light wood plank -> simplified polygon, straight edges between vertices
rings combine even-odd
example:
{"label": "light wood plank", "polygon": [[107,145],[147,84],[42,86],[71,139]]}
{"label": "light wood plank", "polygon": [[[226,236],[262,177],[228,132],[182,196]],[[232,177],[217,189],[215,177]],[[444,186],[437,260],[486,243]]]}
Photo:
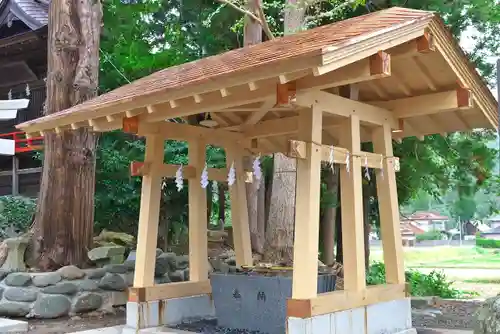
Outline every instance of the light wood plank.
{"label": "light wood plank", "polygon": [[[395,170],[392,159],[384,159],[383,177],[377,177],[377,190],[382,238],[382,242],[387,283],[401,284],[405,282],[403,258],[403,251],[401,238],[398,201]],[[387,156],[393,156],[392,137],[391,130],[387,125],[378,127],[372,132],[374,152]]]}
{"label": "light wood plank", "polygon": [[200,180],[201,173],[205,165],[206,157],[206,147],[205,143],[199,140],[192,140],[188,142],[188,157],[190,165],[195,167],[198,172],[199,177],[189,181],[188,190],[189,188],[189,259],[190,271],[189,275],[190,281],[199,282],[208,280],[208,255],[207,226],[207,205],[206,190],[201,187]]}
{"label": "light wood plank", "polygon": [[365,268],[364,239],[363,211],[362,194],[362,180],[360,152],[361,145],[360,140],[360,121],[358,115],[353,115],[346,120],[339,139],[339,145],[348,149],[351,153],[349,171],[345,168],[341,168],[340,181],[341,179],[341,201],[342,223],[343,246],[346,251],[343,253],[344,273],[344,289],[350,291],[360,291],[366,288],[365,275],[366,277]]}
{"label": "light wood plank", "polygon": [[320,185],[321,164],[322,110],[315,106],[300,113],[299,129],[298,138],[306,142],[306,159],[297,160],[297,172],[295,220],[293,275],[292,297],[299,299],[312,298],[317,295],[317,267],[319,236]]}
{"label": "light wood plank", "polygon": [[251,247],[250,232],[248,216],[248,210],[245,184],[246,174],[243,167],[243,158],[242,151],[233,146],[226,148],[227,164],[228,170],[233,162],[236,172],[236,181],[233,185],[229,187],[229,192],[231,203],[231,216],[232,220],[234,245],[236,256],[236,262],[238,266],[253,266],[253,261]]}
{"label": "light wood plank", "polygon": [[158,167],[163,163],[164,151],[164,139],[160,136],[148,136],[146,139],[146,144],[145,161],[152,165],[151,172],[147,175],[143,176],[142,185],[137,244],[137,248],[134,279],[134,287],[141,287],[152,286],[154,283],[154,275],[155,261],[151,261],[155,258],[157,243],[162,179],[158,172]]}

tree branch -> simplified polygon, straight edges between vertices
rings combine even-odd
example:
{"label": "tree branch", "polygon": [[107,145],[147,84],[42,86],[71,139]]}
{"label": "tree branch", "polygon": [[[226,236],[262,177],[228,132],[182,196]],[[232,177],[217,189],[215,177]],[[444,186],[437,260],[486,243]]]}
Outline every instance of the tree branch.
{"label": "tree branch", "polygon": [[258,14],[261,21],[261,25],[265,33],[270,40],[274,39],[275,38],[270,28],[266,18],[265,19],[265,14],[260,0],[257,0],[257,4]]}
{"label": "tree branch", "polygon": [[259,23],[262,27],[264,31],[269,39],[274,39],[274,35],[272,33],[270,29],[267,21],[265,18],[264,13],[259,1],[258,7],[259,15],[259,17],[247,10],[238,6],[229,0],[215,0],[221,3],[229,6],[243,14],[248,16]]}

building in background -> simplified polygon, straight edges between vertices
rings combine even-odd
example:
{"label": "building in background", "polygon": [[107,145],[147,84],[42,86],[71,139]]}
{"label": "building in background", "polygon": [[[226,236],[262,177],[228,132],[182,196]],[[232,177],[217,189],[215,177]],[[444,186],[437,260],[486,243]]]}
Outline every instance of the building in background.
{"label": "building in background", "polygon": [[42,138],[35,138],[27,139],[24,133],[15,130],[15,124],[36,118],[41,117],[45,98],[45,80],[47,68],[47,40],[48,0],[0,0],[0,100],[19,99],[30,99],[28,108],[19,110],[15,119],[0,122],[0,139],[11,139],[15,141],[15,154],[11,156],[0,156],[0,195],[19,194],[27,196],[37,196],[39,189],[42,162],[36,158],[37,150],[41,148]]}
{"label": "building in background", "polygon": [[401,217],[401,224],[408,226],[413,226],[425,232],[435,231],[439,231],[443,232],[446,231],[446,223],[449,221],[449,217],[440,214],[435,212],[416,212],[411,215],[405,217]]}

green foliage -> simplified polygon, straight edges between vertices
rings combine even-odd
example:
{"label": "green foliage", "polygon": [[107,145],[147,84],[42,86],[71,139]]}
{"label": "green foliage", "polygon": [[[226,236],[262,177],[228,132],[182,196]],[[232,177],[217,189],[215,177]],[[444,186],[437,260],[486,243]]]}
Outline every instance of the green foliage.
{"label": "green foliage", "polygon": [[11,232],[24,232],[30,227],[36,208],[36,200],[30,198],[19,196],[0,196],[0,221],[2,233],[1,238],[9,237],[4,231],[9,230]]}
{"label": "green foliage", "polygon": [[416,239],[417,241],[432,240],[440,240],[442,239],[442,235],[441,232],[437,231],[430,231],[420,234],[416,235]]}
{"label": "green foliage", "polygon": [[[405,272],[406,280],[410,285],[412,296],[435,296],[443,298],[463,298],[467,295],[472,294],[469,292],[465,292],[452,287],[453,282],[448,280],[442,272],[433,271],[428,274],[425,274],[415,270],[409,270]],[[385,284],[385,267],[383,263],[379,262],[376,262],[371,265],[367,277],[367,284],[372,285]]]}
{"label": "green foliage", "polygon": [[476,245],[477,247],[488,248],[500,248],[500,240],[491,239],[476,237]]}

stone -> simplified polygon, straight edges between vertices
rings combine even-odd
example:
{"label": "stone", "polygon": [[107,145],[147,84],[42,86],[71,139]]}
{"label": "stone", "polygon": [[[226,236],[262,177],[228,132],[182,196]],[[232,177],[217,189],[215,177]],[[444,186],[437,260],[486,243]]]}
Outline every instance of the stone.
{"label": "stone", "polygon": [[16,302],[1,302],[0,305],[0,315],[2,316],[19,317],[23,317],[27,315],[30,311],[30,307],[29,304]]}
{"label": "stone", "polygon": [[135,269],[135,260],[126,260],[123,264],[128,270],[129,271],[134,271]]}
{"label": "stone", "polygon": [[188,268],[189,264],[189,256],[187,255],[181,255],[176,257],[176,269],[182,270]]}
{"label": "stone", "polygon": [[124,246],[129,249],[135,246],[136,242],[135,237],[129,234],[121,232],[108,231],[104,229],[98,236],[94,237],[94,242],[97,244],[109,244],[111,243],[120,246]]}
{"label": "stone", "polygon": [[10,270],[6,270],[0,269],[0,280],[2,280],[10,273],[12,272]]}
{"label": "stone", "polygon": [[106,274],[106,270],[102,268],[97,268],[99,269],[92,269],[87,271],[87,278],[92,279],[98,279],[102,278]]}
{"label": "stone", "polygon": [[38,291],[24,288],[8,288],[4,293],[4,298],[10,301],[21,302],[32,302],[36,300],[38,293]]}
{"label": "stone", "polygon": [[188,268],[183,271],[184,273],[184,281],[189,281],[189,268]]}
{"label": "stone", "polygon": [[233,257],[229,257],[226,261],[225,259],[225,263],[226,263],[231,266],[236,266],[236,258],[235,256],[231,256]]}
{"label": "stone", "polygon": [[77,297],[73,305],[72,313],[78,313],[87,312],[96,310],[100,308],[103,302],[102,296],[96,293],[83,293]]}
{"label": "stone", "polygon": [[230,271],[231,266],[229,264],[225,263],[220,263],[219,272],[220,272],[224,274],[228,274]]}
{"label": "stone", "polygon": [[161,277],[155,277],[155,283],[158,284],[162,284],[171,283],[171,281],[169,277],[170,276],[163,276]]}
{"label": "stone", "polygon": [[14,320],[12,319],[0,318],[0,333],[24,333],[28,332],[29,326],[27,321]]}
{"label": "stone", "polygon": [[124,275],[125,277],[125,281],[128,287],[133,286],[134,277],[134,273],[130,272]]}
{"label": "stone", "polygon": [[28,285],[31,281],[31,277],[29,274],[25,273],[11,273],[5,278],[4,283],[9,286],[24,286]]}
{"label": "stone", "polygon": [[101,279],[98,285],[101,289],[107,290],[118,291],[123,291],[127,289],[127,285],[125,281],[120,275],[108,273]]}
{"label": "stone", "polygon": [[78,290],[78,289],[77,285],[71,282],[60,282],[55,285],[49,286],[46,287],[41,290],[43,293],[50,294],[58,294],[71,295],[75,294]]}
{"label": "stone", "polygon": [[26,266],[24,260],[24,255],[30,239],[27,235],[24,235],[19,237],[11,238],[4,240],[4,244],[8,247],[8,252],[7,257],[1,268],[5,270],[18,270],[22,271],[26,270]]}
{"label": "stone", "polygon": [[4,288],[2,287],[0,287],[0,301],[2,299],[4,291]]}
{"label": "stone", "polygon": [[36,287],[45,287],[50,285],[54,285],[62,280],[62,276],[59,273],[55,272],[49,272],[51,273],[47,273],[36,275],[34,275],[32,279],[33,283]]}
{"label": "stone", "polygon": [[155,267],[155,277],[160,277],[164,275],[169,272],[175,271],[175,265],[173,267],[172,264],[173,263],[175,264],[175,254],[172,256],[173,253],[165,253],[156,258]]}
{"label": "stone", "polygon": [[39,318],[47,319],[56,318],[67,315],[71,307],[71,303],[68,297],[61,295],[42,295],[35,303],[31,312],[32,316]]}
{"label": "stone", "polygon": [[475,325],[473,334],[496,334],[500,333],[500,295],[497,296],[486,299],[484,303],[481,305],[476,313]]}
{"label": "stone", "polygon": [[98,284],[94,281],[90,279],[84,279],[84,280],[76,282],[75,280],[75,284],[77,285],[78,291],[94,291],[98,290]]}
{"label": "stone", "polygon": [[163,254],[163,250],[159,248],[156,249],[156,253],[155,257],[158,257]]}
{"label": "stone", "polygon": [[121,264],[108,264],[103,267],[103,269],[110,273],[123,274],[127,273],[128,272],[128,268],[125,266]]}
{"label": "stone", "polygon": [[72,280],[81,278],[85,276],[85,272],[76,266],[70,265],[71,266],[66,266],[61,268],[57,271],[62,277],[68,280]]}
{"label": "stone", "polygon": [[180,282],[184,280],[184,275],[183,271],[179,270],[177,270],[177,271],[169,273],[169,277],[172,282]]}
{"label": "stone", "polygon": [[108,264],[121,264],[124,260],[124,256],[126,249],[126,247],[114,245],[116,246],[104,246],[95,248],[89,251],[88,254],[89,259],[94,262],[99,266],[102,266]]}

